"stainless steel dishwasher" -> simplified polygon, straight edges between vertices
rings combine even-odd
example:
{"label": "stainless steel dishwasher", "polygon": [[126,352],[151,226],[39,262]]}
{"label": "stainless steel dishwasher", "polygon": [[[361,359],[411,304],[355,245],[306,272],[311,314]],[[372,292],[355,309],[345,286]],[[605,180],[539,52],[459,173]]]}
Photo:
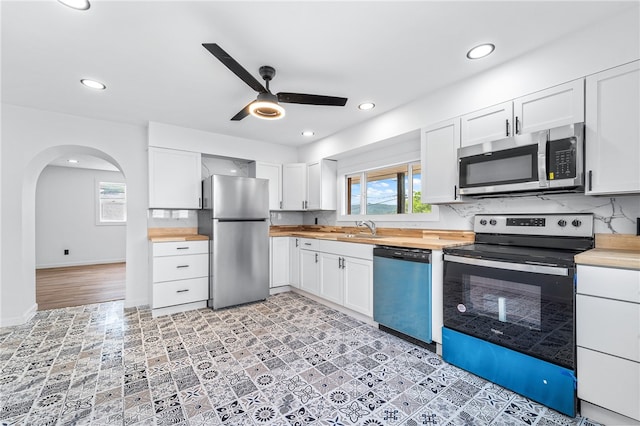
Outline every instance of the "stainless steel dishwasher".
{"label": "stainless steel dishwasher", "polygon": [[414,249],[380,246],[373,249],[373,274],[374,290],[373,294],[374,320],[380,325],[380,329],[400,333],[402,338],[406,336],[428,344],[432,342],[432,335],[431,306],[432,302],[431,285],[431,250]]}

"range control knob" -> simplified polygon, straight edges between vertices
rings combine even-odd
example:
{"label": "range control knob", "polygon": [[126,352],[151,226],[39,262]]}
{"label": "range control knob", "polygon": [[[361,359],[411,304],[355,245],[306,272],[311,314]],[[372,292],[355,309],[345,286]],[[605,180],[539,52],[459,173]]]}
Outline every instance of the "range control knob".
{"label": "range control knob", "polygon": [[574,219],[572,222],[572,224],[574,227],[578,227],[581,226],[582,222],[578,219]]}
{"label": "range control knob", "polygon": [[561,227],[565,227],[567,224],[566,220],[562,219],[558,221],[558,225]]}
{"label": "range control knob", "polygon": [[490,223],[490,225],[494,226],[498,223],[497,222],[495,219],[491,219],[489,223]]}
{"label": "range control knob", "polygon": [[487,224],[487,220],[485,219],[481,219],[480,222],[481,225],[485,226]]}

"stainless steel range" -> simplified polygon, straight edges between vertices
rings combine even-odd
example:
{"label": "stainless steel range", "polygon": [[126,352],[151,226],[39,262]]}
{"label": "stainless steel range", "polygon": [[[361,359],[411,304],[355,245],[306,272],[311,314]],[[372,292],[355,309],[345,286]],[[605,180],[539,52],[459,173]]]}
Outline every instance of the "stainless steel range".
{"label": "stainless steel range", "polygon": [[516,214],[512,215],[478,215],[474,218],[475,244],[444,249],[444,296],[443,358],[451,363],[513,390],[568,415],[575,416],[576,411],[575,378],[575,254],[593,247],[593,216],[589,214]]}

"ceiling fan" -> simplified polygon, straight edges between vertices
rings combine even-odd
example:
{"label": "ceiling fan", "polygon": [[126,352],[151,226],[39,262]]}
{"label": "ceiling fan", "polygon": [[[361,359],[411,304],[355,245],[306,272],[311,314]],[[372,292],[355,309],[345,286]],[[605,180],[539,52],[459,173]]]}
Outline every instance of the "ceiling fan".
{"label": "ceiling fan", "polygon": [[250,114],[256,117],[266,119],[278,119],[284,117],[285,113],[284,108],[278,103],[291,103],[313,105],[336,106],[343,106],[347,103],[347,98],[320,95],[280,92],[274,95],[269,89],[269,83],[274,77],[276,72],[274,68],[270,66],[261,66],[259,70],[260,75],[266,83],[266,88],[216,43],[202,43],[203,46],[237,76],[254,90],[258,92],[257,99],[251,102],[247,105],[239,112],[231,118],[232,122],[241,120]]}

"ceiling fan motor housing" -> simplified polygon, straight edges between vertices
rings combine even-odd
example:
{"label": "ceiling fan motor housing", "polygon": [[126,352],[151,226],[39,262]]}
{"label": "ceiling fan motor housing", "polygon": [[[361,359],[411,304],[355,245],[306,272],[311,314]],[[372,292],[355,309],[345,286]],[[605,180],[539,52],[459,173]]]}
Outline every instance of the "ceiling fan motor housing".
{"label": "ceiling fan motor housing", "polygon": [[284,108],[278,104],[277,96],[270,93],[269,91],[265,93],[259,93],[256,101],[249,105],[249,109],[251,114],[259,118],[270,119],[276,119],[284,117],[285,113]]}

